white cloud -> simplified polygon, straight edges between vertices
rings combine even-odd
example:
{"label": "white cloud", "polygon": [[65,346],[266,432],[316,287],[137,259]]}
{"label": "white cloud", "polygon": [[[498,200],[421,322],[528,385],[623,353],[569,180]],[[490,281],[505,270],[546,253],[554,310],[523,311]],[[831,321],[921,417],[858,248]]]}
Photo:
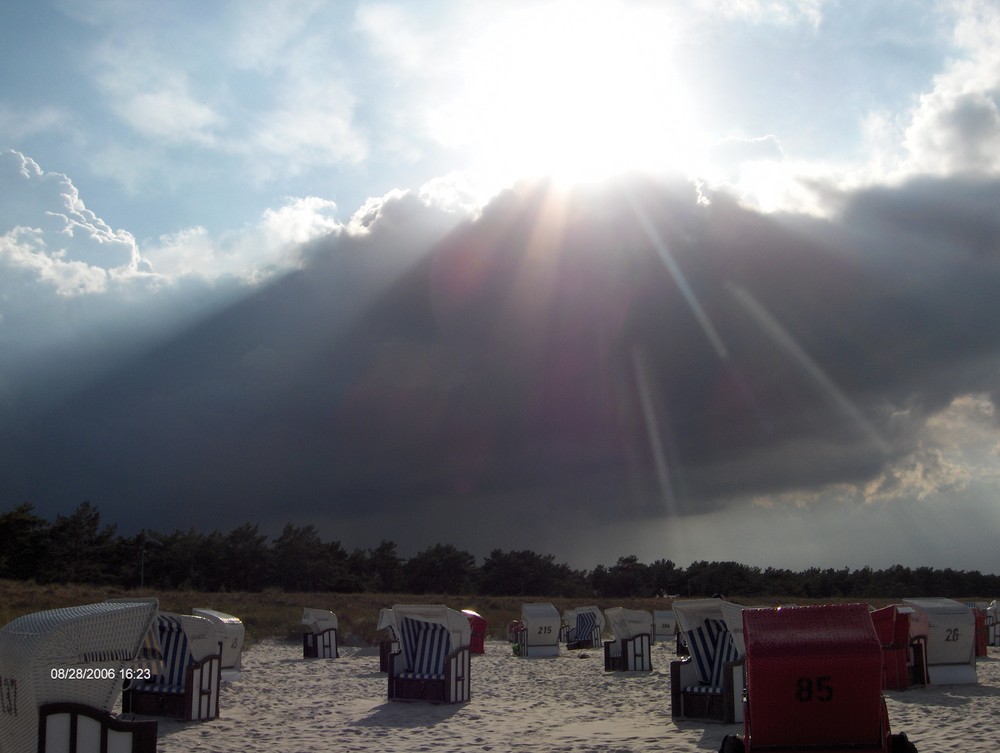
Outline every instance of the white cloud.
{"label": "white cloud", "polygon": [[0,137],[4,137],[7,142],[17,142],[39,133],[68,130],[70,121],[69,113],[60,108],[49,106],[27,109],[15,107],[0,101]]}
{"label": "white cloud", "polygon": [[2,241],[2,258],[9,264],[34,272],[41,281],[53,286],[63,295],[102,292],[110,280],[138,272],[140,259],[134,238],[126,231],[113,229],[86,207],[71,180],[63,174],[42,171],[38,164],[18,152],[8,151],[0,156],[0,229]]}
{"label": "white cloud", "polygon": [[908,155],[906,171],[944,174],[955,172],[995,172],[1000,170],[1000,8],[991,3],[979,2],[955,3],[958,13],[953,40],[961,55],[952,59],[934,79],[932,90],[921,95],[903,136]]}

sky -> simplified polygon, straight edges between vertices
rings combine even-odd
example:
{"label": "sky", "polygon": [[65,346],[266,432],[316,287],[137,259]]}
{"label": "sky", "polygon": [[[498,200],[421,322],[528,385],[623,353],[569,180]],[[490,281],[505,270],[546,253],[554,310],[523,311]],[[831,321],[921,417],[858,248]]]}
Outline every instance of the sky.
{"label": "sky", "polygon": [[643,562],[736,561],[764,568],[931,566],[1000,573],[1000,8],[992,1],[757,0],[462,2],[11,0],[0,12],[0,511],[28,501],[49,520],[89,500],[120,532],[231,529],[249,521],[276,536],[285,524],[308,525],[351,550],[393,540],[404,557],[444,542],[474,554],[529,549],[584,570],[634,554]]}

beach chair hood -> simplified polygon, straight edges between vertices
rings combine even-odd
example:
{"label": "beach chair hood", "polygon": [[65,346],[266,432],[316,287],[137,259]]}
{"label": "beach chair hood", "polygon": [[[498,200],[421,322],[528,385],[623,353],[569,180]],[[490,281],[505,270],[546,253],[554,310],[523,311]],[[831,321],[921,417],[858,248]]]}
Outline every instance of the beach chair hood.
{"label": "beach chair hood", "polygon": [[453,648],[469,645],[471,640],[471,626],[467,617],[460,611],[452,609],[444,605],[401,605],[392,606],[390,618],[392,627],[396,636],[400,635],[401,620],[405,617],[443,625],[448,628],[450,635],[450,641]]}
{"label": "beach chair hood", "polygon": [[[0,705],[0,753],[34,751],[37,746],[39,705],[60,702],[77,703],[110,713],[122,689],[121,670],[134,665],[142,649],[144,638],[157,612],[158,602],[154,599],[138,599],[133,601],[115,601],[49,610],[21,616],[0,629],[0,676],[5,687],[5,702]],[[87,680],[71,679],[86,674]]]}
{"label": "beach chair hood", "polygon": [[651,634],[653,627],[653,619],[650,612],[642,610],[627,609],[620,607],[605,609],[605,614],[608,622],[616,639],[631,639],[642,633]]}

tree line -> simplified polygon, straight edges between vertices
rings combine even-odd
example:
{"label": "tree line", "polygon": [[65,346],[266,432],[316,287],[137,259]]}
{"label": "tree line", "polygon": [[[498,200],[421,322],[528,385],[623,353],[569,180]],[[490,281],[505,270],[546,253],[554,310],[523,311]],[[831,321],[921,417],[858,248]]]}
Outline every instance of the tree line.
{"label": "tree line", "polygon": [[291,592],[387,593],[618,598],[636,598],[673,595],[692,597],[724,594],[728,597],[857,598],[924,596],[994,596],[1000,592],[1000,576],[972,571],[895,566],[885,569],[811,568],[797,572],[786,569],[754,567],[734,562],[698,561],[682,568],[667,558],[646,565],[633,555],[620,557],[613,566],[598,565],[588,572],[557,563],[552,555],[494,549],[479,565],[475,556],[450,544],[438,543],[406,559],[398,554],[395,542],[383,540],[376,548],[347,550],[337,541],[323,541],[315,526],[286,524],[278,537],[267,537],[254,523],[245,523],[226,533],[177,530],[168,534],[144,530],[132,536],[119,535],[115,525],[102,524],[97,508],[84,501],[69,515],[59,515],[51,522],[37,515],[29,502],[0,514],[0,578],[48,583],[74,583],[163,590],[258,591],[273,587]]}

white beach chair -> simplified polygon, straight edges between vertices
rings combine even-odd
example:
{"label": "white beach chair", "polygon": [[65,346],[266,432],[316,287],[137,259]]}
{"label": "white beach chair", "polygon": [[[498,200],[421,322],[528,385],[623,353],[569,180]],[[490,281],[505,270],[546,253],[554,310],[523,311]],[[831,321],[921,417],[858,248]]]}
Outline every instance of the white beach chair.
{"label": "white beach chair", "polygon": [[904,598],[903,603],[914,610],[910,617],[911,638],[918,639],[924,637],[926,641],[925,656],[928,685],[943,685],[978,684],[975,644],[975,617],[971,608],[948,598]]}
{"label": "white beach chair", "polygon": [[653,614],[654,622],[654,633],[653,637],[655,641],[660,641],[675,640],[677,637],[677,626],[676,617],[673,610],[654,610]]}
{"label": "white beach chair", "polygon": [[305,607],[301,621],[305,628],[303,635],[303,658],[339,658],[337,637],[338,633],[338,618],[332,611]]}
{"label": "white beach chair", "polygon": [[389,653],[388,682],[388,700],[423,700],[441,703],[467,702],[471,696],[471,628],[467,615],[443,605],[393,605],[391,617],[394,634],[398,637],[399,649]]}
{"label": "white beach chair", "polygon": [[734,723],[743,721],[743,659],[733,641],[724,616],[722,599],[675,600],[673,607],[690,653],[685,659],[672,661],[670,665],[671,687],[671,714],[674,719],[697,719],[727,723]]}
{"label": "white beach chair", "polygon": [[651,671],[651,648],[653,628],[653,617],[649,611],[627,609],[617,607],[604,610],[615,639],[604,642],[605,671],[643,672]]}
{"label": "white beach chair", "polygon": [[213,623],[205,617],[161,612],[151,629],[156,631],[163,655],[163,669],[146,680],[132,683],[123,694],[123,710],[139,714],[181,718],[188,721],[203,721],[218,718],[221,680],[221,658],[222,646]]}
{"label": "white beach chair", "polygon": [[123,679],[134,673],[146,634],[157,612],[156,599],[136,599],[56,609],[25,615],[0,628],[0,750],[4,753],[100,753],[105,750],[150,753],[156,749],[156,721],[124,721],[111,713],[121,691]]}
{"label": "white beach chair", "polygon": [[219,611],[207,608],[193,608],[191,613],[195,616],[204,617],[212,622],[215,627],[217,638],[222,643],[221,666],[221,678],[223,682],[232,682],[240,679],[242,672],[242,652],[245,640],[245,628],[242,622],[238,617]]}
{"label": "white beach chair", "polygon": [[559,639],[561,624],[560,615],[552,603],[524,603],[522,607],[520,623],[516,630],[515,639],[513,648],[515,655],[523,657],[550,657],[559,655]]}
{"label": "white beach chair", "polygon": [[1000,646],[1000,607],[997,600],[993,600],[986,608],[986,618],[987,644],[991,646]]}

